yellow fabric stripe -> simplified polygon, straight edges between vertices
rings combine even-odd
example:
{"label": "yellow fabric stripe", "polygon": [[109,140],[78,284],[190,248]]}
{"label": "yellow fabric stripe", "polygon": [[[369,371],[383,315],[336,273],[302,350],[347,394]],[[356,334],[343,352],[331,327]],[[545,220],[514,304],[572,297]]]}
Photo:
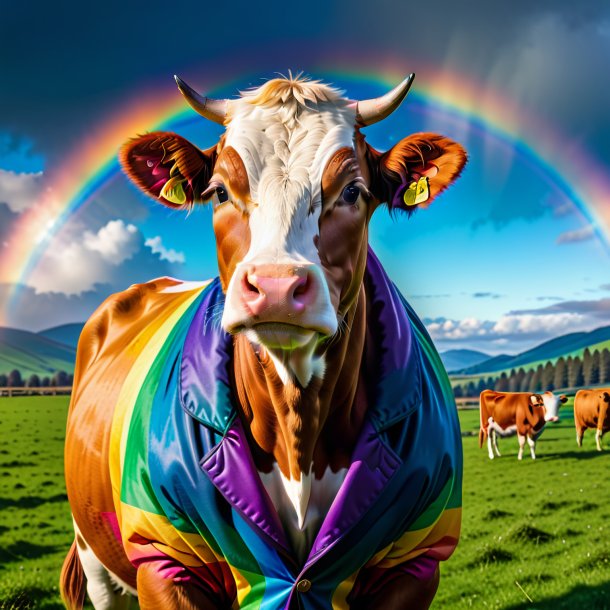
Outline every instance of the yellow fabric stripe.
{"label": "yellow fabric stripe", "polygon": [[350,607],[347,601],[347,598],[353,587],[360,570],[355,571],[350,577],[340,583],[338,587],[336,588],[331,601],[333,610],[349,610]]}
{"label": "yellow fabric stripe", "polygon": [[[457,544],[459,537],[461,522],[461,508],[446,509],[437,521],[429,527],[418,530],[405,532],[398,540],[381,550],[364,567],[391,568],[432,550],[431,555],[440,560],[446,560],[451,554]],[[453,538],[456,542],[448,545],[438,543],[445,537]]]}
{"label": "yellow fabric stripe", "polygon": [[[361,569],[376,567],[381,568],[392,568],[425,553],[439,560],[445,560],[452,554],[459,538],[461,523],[461,508],[445,509],[436,522],[426,528],[405,533],[396,541],[390,544],[376,554]],[[332,603],[333,610],[349,610],[347,598],[354,585],[360,569],[345,580],[341,582],[333,594]],[[440,540],[447,537],[453,538],[454,542],[440,544]]]}
{"label": "yellow fabric stripe", "polygon": [[172,329],[191,304],[196,300],[205,286],[192,291],[176,295],[176,301],[169,304],[174,309],[169,311],[167,317],[159,326],[154,324],[146,325],[135,341],[124,348],[138,354],[135,360],[123,382],[114,411],[110,440],[110,474],[112,486],[114,504],[117,510],[117,517],[122,527],[123,520],[120,511],[121,474],[123,466],[125,451],[125,444],[127,439],[132,412],[140,389],[151,366]]}
{"label": "yellow fabric stripe", "polygon": [[158,515],[123,503],[121,507],[125,529],[121,531],[128,556],[134,560],[141,552],[137,541],[141,537],[146,540],[150,540],[155,548],[186,566],[193,567],[201,566],[207,563],[226,562],[224,557],[216,555],[205,542],[202,536],[197,533],[187,533],[177,530],[165,516]]}

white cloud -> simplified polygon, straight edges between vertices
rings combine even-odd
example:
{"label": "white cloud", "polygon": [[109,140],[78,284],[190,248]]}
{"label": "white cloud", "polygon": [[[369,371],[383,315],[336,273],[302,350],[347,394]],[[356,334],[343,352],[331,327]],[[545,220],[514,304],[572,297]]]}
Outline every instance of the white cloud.
{"label": "white cloud", "polygon": [[12,212],[20,213],[33,206],[41,192],[42,172],[28,173],[19,173],[7,170],[0,169],[0,203],[6,203]]}
{"label": "white cloud", "polygon": [[117,265],[130,258],[139,250],[140,242],[137,228],[132,224],[126,224],[121,220],[111,220],[96,233],[87,230],[84,234],[83,245],[87,249],[94,252],[99,252],[104,259],[112,264]]}
{"label": "white cloud", "polygon": [[531,348],[540,343],[571,332],[589,331],[601,325],[595,311],[578,311],[577,302],[572,311],[550,312],[546,308],[524,312],[510,312],[500,317],[497,321],[468,318],[461,320],[454,320],[441,318],[434,320],[425,320],[428,331],[441,350],[461,348],[476,349],[492,354],[507,350],[512,353],[517,353]]}
{"label": "white cloud", "polygon": [[185,263],[185,256],[183,252],[179,252],[173,249],[168,249],[163,245],[161,236],[157,236],[146,239],[145,246],[149,247],[155,255],[159,253],[161,260],[166,260],[171,263]]}
{"label": "white cloud", "polygon": [[589,225],[579,229],[565,232],[559,235],[557,239],[557,244],[575,243],[580,242],[586,241],[591,239],[595,236],[594,229],[593,225]]}
{"label": "white cloud", "polygon": [[521,334],[526,334],[537,335],[541,333],[547,333],[551,335],[558,335],[572,331],[576,326],[580,326],[585,321],[585,317],[578,313],[567,313],[547,314],[540,315],[530,314],[505,315],[501,317],[492,328],[492,334],[503,336]]}
{"label": "white cloud", "polygon": [[136,227],[121,220],[111,220],[96,232],[84,231],[81,238],[70,236],[56,238],[53,247],[48,248],[45,255],[28,280],[28,284],[40,292],[60,292],[66,294],[80,294],[94,288],[96,284],[113,283],[119,265],[134,256],[142,247],[143,237]]}

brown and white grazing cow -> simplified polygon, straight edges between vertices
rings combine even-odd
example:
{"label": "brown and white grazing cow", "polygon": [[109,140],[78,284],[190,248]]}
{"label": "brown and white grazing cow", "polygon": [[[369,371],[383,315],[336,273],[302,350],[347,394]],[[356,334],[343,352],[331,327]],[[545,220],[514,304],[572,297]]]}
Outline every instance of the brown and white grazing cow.
{"label": "brown and white grazing cow", "polygon": [[494,454],[500,458],[497,442],[497,435],[504,437],[517,434],[519,445],[518,460],[522,459],[526,439],[529,446],[532,459],[536,459],[535,450],[536,441],[542,432],[547,422],[558,422],[560,405],[568,401],[565,395],[557,396],[548,390],[542,394],[523,392],[515,393],[486,390],[480,394],[480,424],[479,443],[481,448],[487,437],[489,459],[494,459]]}
{"label": "brown and white grazing cow", "polygon": [[574,401],[574,419],[576,430],[576,438],[578,446],[581,447],[584,433],[587,428],[597,429],[595,435],[597,450],[602,451],[602,440],[603,434],[610,430],[610,388],[598,388],[590,390],[582,389],[576,393]]}
{"label": "brown and white grazing cow", "polygon": [[141,189],[161,203],[178,210],[211,199],[220,278],[203,285],[162,278],[111,296],[88,322],[80,339],[66,441],[66,480],[77,535],[61,576],[62,595],[69,607],[82,607],[84,583],[96,609],[123,607],[123,591],[137,595],[141,609],[240,608],[428,608],[439,581],[438,561],[448,557],[457,543],[460,522],[461,454],[459,427],[448,381],[423,327],[368,249],[368,222],[382,202],[407,212],[432,200],[458,177],[467,157],[461,145],[430,132],[408,136],[383,154],[370,147],[359,130],[388,116],[405,98],[413,76],[379,99],[354,102],[320,82],[297,78],[271,80],[234,100],[205,99],[178,78],[178,86],[190,105],[202,115],[227,127],[218,144],[203,151],[174,133],[149,133],[127,143],[120,153],[124,170]]}

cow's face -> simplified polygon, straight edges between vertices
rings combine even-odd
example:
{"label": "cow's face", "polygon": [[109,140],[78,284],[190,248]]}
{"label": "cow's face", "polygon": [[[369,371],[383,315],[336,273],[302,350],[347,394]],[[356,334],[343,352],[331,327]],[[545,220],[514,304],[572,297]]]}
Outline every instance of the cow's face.
{"label": "cow's face", "polygon": [[542,398],[545,408],[545,421],[555,423],[559,421],[559,410],[562,404],[567,403],[567,397],[563,395],[556,396],[553,392],[548,391],[543,394]]}
{"label": "cow's face", "polygon": [[[202,152],[175,134],[148,134],[126,144],[121,152],[122,165],[138,185],[165,204],[173,207],[211,200],[220,276],[226,295],[222,324],[229,333],[245,333],[252,343],[267,350],[284,380],[294,378],[306,386],[313,374],[323,375],[325,346],[338,331],[358,297],[365,269],[369,218],[382,201],[409,212],[420,203],[428,203],[458,176],[467,158],[458,143],[434,134],[419,134],[406,138],[382,155],[367,145],[358,128],[364,123],[358,104],[342,98],[337,91],[320,83],[295,79],[275,79],[231,102],[224,102],[226,131],[216,147]],[[206,115],[205,101],[180,81],[181,89],[191,104]]]}

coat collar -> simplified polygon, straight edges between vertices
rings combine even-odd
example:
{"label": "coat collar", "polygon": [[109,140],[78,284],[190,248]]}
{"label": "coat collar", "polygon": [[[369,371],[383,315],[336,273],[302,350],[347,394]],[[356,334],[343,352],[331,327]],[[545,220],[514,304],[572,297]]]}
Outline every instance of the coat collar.
{"label": "coat collar", "polygon": [[[373,251],[369,248],[366,271],[364,281],[367,294],[368,309],[365,371],[369,393],[369,407],[367,418],[378,433],[407,417],[421,402],[421,384],[420,355],[405,303],[395,285],[391,282]],[[230,383],[233,348],[232,338],[220,326],[218,313],[224,306],[224,298],[219,279],[215,278],[204,291],[201,303],[189,328],[182,352],[179,389],[182,406],[194,418],[223,436],[227,433],[236,415]]]}

